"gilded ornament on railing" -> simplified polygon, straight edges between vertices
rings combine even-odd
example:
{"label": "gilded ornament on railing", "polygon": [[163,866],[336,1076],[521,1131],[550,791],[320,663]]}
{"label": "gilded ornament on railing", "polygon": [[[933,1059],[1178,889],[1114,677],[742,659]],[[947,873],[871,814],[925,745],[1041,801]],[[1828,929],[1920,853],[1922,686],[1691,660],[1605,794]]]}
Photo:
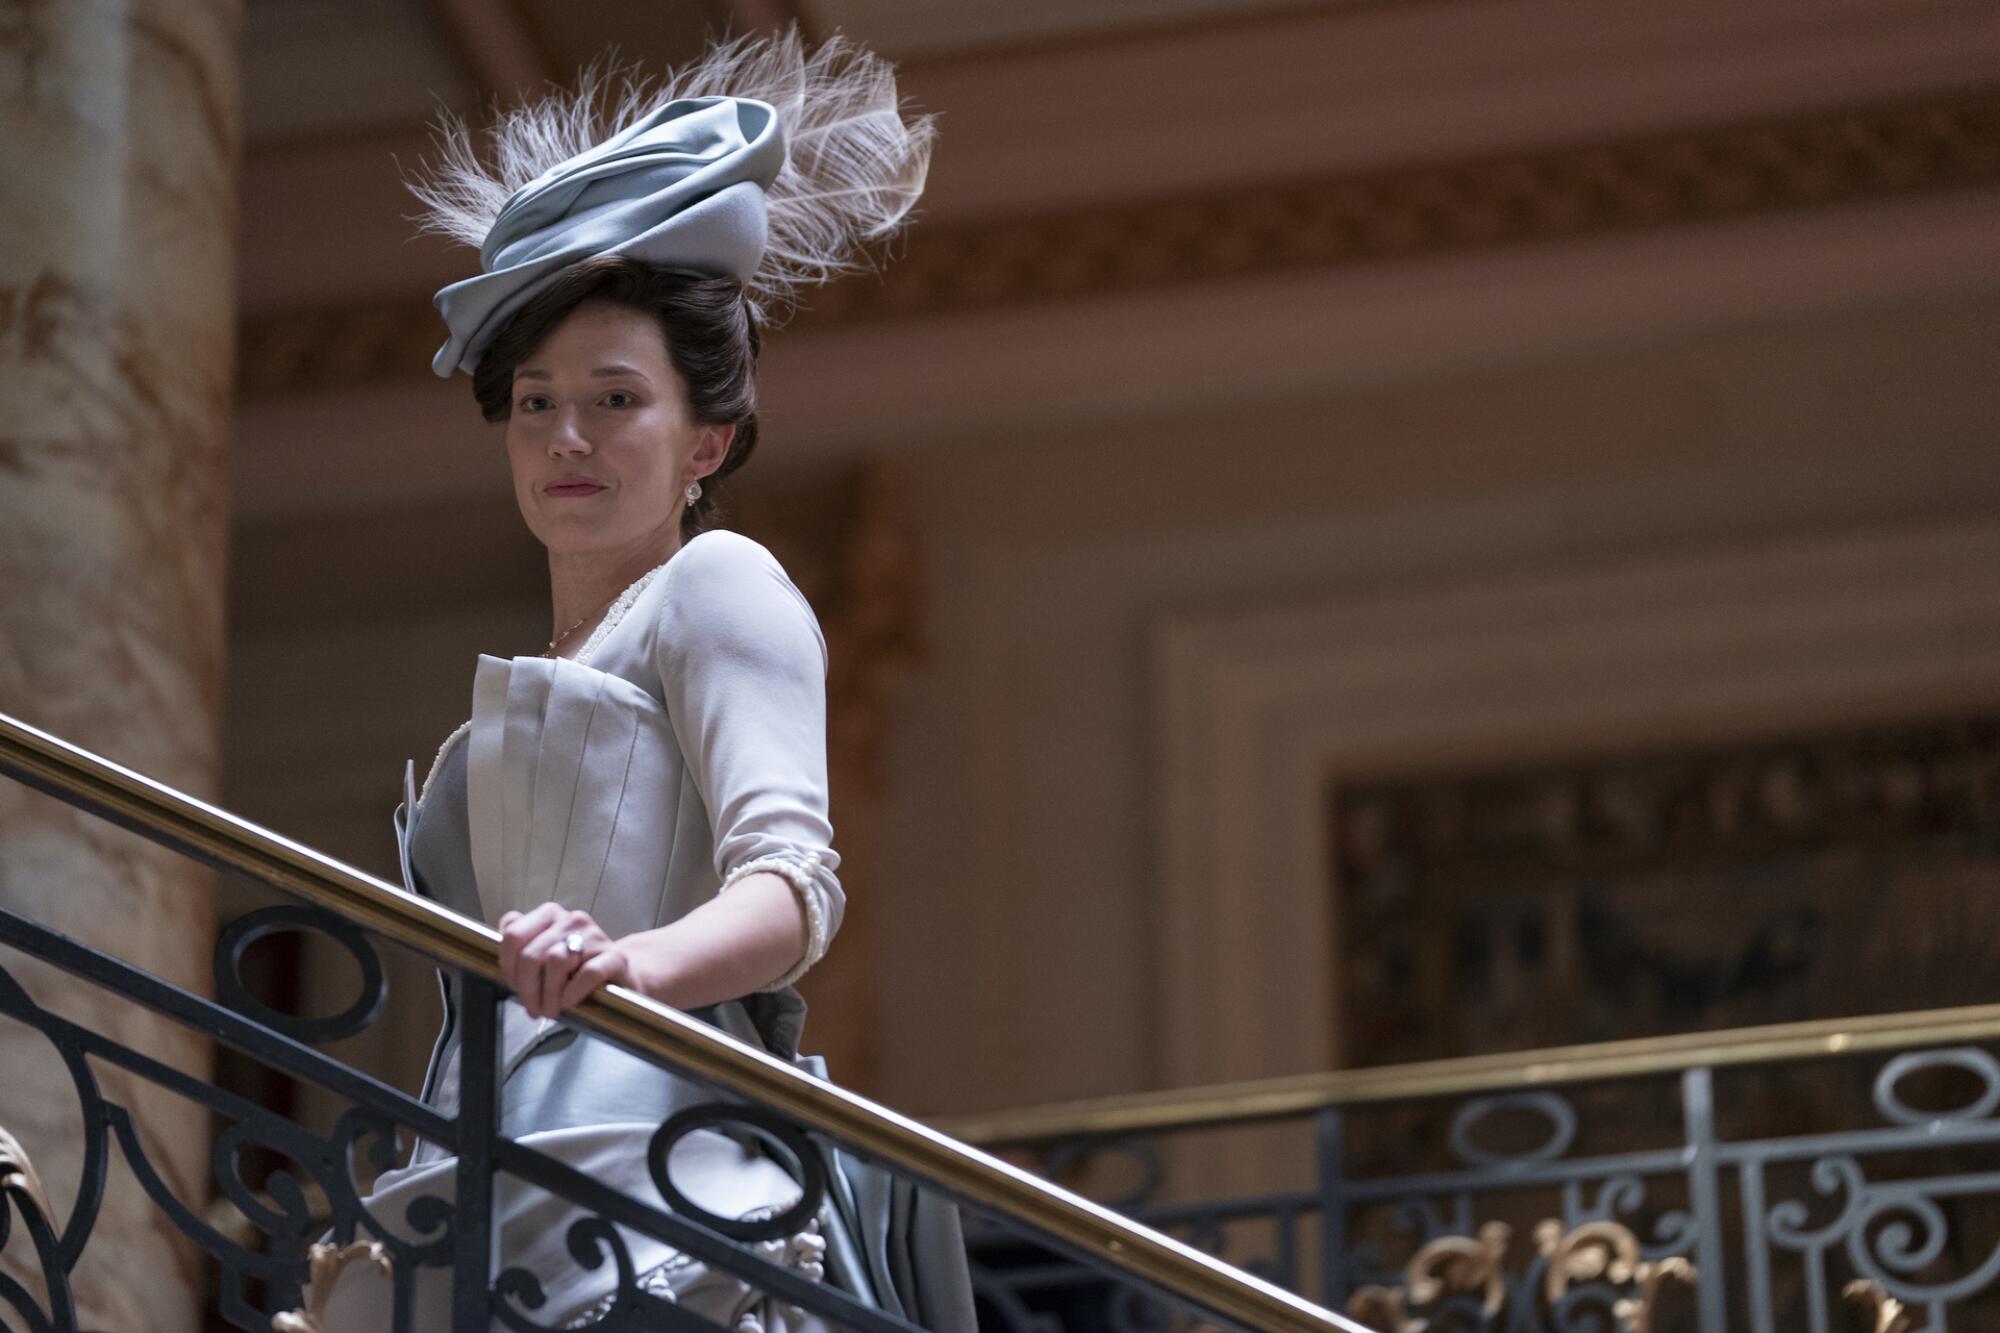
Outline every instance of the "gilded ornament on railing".
{"label": "gilded ornament on railing", "polygon": [[[1627,1227],[1609,1220],[1589,1221],[1566,1231],[1561,1223],[1551,1218],[1536,1225],[1533,1235],[1544,1264],[1541,1295],[1546,1308],[1553,1310],[1568,1296],[1573,1286],[1599,1284],[1627,1290],[1611,1306],[1620,1333],[1651,1333],[1660,1289],[1669,1279],[1694,1283],[1696,1268],[1684,1258],[1643,1259],[1637,1238]],[[1509,1294],[1504,1261],[1512,1230],[1501,1222],[1489,1222],[1481,1226],[1476,1237],[1444,1236],[1427,1243],[1405,1266],[1405,1287],[1363,1286],[1354,1292],[1345,1309],[1350,1317],[1384,1333],[1425,1333],[1431,1323],[1422,1310],[1454,1296],[1481,1296],[1481,1314],[1489,1323],[1501,1314]],[[1909,1333],[1906,1327],[1882,1325],[1876,1333]]]}
{"label": "gilded ornament on railing", "polygon": [[1410,1317],[1407,1310],[1407,1298],[1403,1288],[1370,1284],[1356,1289],[1350,1297],[1345,1312],[1350,1318],[1380,1333],[1421,1333],[1427,1321]]}
{"label": "gilded ornament on railing", "polygon": [[1912,1328],[1912,1312],[1899,1300],[1890,1296],[1879,1281],[1858,1279],[1848,1283],[1843,1289],[1842,1296],[1846,1299],[1869,1307],[1872,1318],[1871,1327],[1872,1333],[1926,1333]]}
{"label": "gilded ornament on railing", "polygon": [[1354,1292],[1347,1305],[1348,1316],[1388,1333],[1424,1333],[1429,1321],[1408,1311],[1411,1305],[1426,1306],[1453,1295],[1480,1294],[1482,1314],[1490,1320],[1500,1312],[1506,1302],[1505,1255],[1512,1233],[1507,1225],[1498,1221],[1482,1224],[1476,1237],[1442,1236],[1420,1248],[1405,1267],[1405,1287],[1363,1286]]}
{"label": "gilded ornament on railing", "polygon": [[1622,1333],[1651,1333],[1660,1287],[1669,1279],[1694,1283],[1695,1267],[1684,1258],[1671,1257],[1655,1261],[1642,1259],[1638,1240],[1629,1228],[1610,1220],[1589,1221],[1565,1232],[1560,1223],[1550,1218],[1535,1228],[1536,1245],[1545,1260],[1543,1298],[1552,1309],[1564,1299],[1572,1285],[1595,1283],[1632,1288],[1632,1294],[1618,1298],[1612,1308]]}
{"label": "gilded ornament on railing", "polygon": [[1476,1237],[1439,1237],[1419,1250],[1405,1270],[1410,1301],[1425,1306],[1453,1293],[1480,1293],[1482,1313],[1490,1319],[1501,1311],[1506,1300],[1505,1255],[1512,1233],[1506,1224],[1495,1221],[1480,1226]]}
{"label": "gilded ornament on railing", "polygon": [[45,1190],[27,1152],[9,1132],[0,1127],[0,1189],[20,1190],[38,1211],[42,1219],[53,1227],[54,1215]]}
{"label": "gilded ornament on railing", "polygon": [[272,1320],[272,1333],[324,1333],[320,1318],[333,1286],[349,1265],[356,1262],[373,1263],[385,1279],[393,1278],[393,1261],[381,1243],[356,1241],[342,1246],[324,1243],[314,1245],[308,1253],[309,1285],[313,1293],[309,1303],[310,1309],[277,1314]]}

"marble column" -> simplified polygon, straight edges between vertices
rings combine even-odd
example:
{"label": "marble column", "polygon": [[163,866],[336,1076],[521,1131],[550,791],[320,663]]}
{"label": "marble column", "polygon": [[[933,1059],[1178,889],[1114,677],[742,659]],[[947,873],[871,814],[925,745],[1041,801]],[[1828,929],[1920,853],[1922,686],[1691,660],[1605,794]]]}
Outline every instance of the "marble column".
{"label": "marble column", "polygon": [[[227,427],[233,366],[235,195],[239,154],[237,70],[240,0],[19,0],[0,9],[0,237],[0,709],[184,789],[205,795],[216,787],[223,635]],[[194,865],[0,780],[0,904],[182,984],[204,990],[213,928],[212,883]],[[82,1326],[172,1333],[200,1328],[201,1263],[115,1156],[106,1204],[75,1280]],[[33,1159],[62,1222],[70,1210],[80,1158],[76,1095],[40,1034],[0,1019],[0,1123]],[[209,1118],[188,1104],[99,1064],[104,1093],[131,1113],[150,1160],[181,1199],[198,1211],[207,1200]],[[189,1071],[206,1074],[211,1053],[189,1034],[6,950],[0,961],[42,1004]],[[19,1231],[3,1257],[9,1272],[22,1270]]]}

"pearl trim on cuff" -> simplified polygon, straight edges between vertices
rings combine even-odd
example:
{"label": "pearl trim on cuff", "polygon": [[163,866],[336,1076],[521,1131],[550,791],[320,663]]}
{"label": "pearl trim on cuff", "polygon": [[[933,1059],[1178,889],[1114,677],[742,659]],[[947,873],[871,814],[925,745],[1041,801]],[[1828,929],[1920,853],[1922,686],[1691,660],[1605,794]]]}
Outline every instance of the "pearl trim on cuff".
{"label": "pearl trim on cuff", "polygon": [[818,853],[807,853],[803,863],[786,856],[766,856],[741,864],[729,872],[717,892],[725,891],[750,874],[768,872],[779,874],[792,885],[806,917],[808,936],[806,950],[800,961],[776,981],[757,989],[766,992],[780,990],[793,984],[823,956],[828,945],[827,925],[819,886],[813,876],[821,864]]}

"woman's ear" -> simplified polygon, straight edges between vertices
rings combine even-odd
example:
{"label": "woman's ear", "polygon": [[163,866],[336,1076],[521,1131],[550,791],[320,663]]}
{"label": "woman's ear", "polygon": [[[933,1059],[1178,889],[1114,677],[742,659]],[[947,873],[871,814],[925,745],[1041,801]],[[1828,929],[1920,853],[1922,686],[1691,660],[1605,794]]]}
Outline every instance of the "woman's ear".
{"label": "woman's ear", "polygon": [[736,431],[735,423],[717,425],[707,424],[700,427],[701,439],[691,460],[696,478],[705,477],[713,473],[721,464],[728,452]]}

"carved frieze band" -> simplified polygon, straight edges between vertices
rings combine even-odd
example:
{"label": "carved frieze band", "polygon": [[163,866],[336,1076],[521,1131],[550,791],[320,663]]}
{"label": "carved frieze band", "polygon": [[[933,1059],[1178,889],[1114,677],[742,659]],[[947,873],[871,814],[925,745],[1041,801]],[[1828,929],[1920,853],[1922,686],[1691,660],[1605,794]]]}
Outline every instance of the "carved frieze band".
{"label": "carved frieze band", "polygon": [[[2000,88],[1984,88],[1903,102],[1651,135],[1642,138],[1115,204],[1038,217],[914,230],[904,250],[878,275],[863,275],[821,290],[793,325],[808,328],[1285,271],[1368,264],[1955,188],[2000,184]],[[243,327],[239,385],[246,396],[425,373],[442,331],[426,301],[260,315]]]}
{"label": "carved frieze band", "polygon": [[1754,853],[1774,846],[1888,844],[1938,835],[1988,836],[1995,822],[1991,794],[2000,790],[2000,716],[1977,715],[1725,748],[1615,758],[1438,781],[1396,782],[1341,791],[1333,815],[1343,883],[1365,894],[1371,886],[1404,880],[1418,867],[1478,865],[1485,874],[1628,866]]}

